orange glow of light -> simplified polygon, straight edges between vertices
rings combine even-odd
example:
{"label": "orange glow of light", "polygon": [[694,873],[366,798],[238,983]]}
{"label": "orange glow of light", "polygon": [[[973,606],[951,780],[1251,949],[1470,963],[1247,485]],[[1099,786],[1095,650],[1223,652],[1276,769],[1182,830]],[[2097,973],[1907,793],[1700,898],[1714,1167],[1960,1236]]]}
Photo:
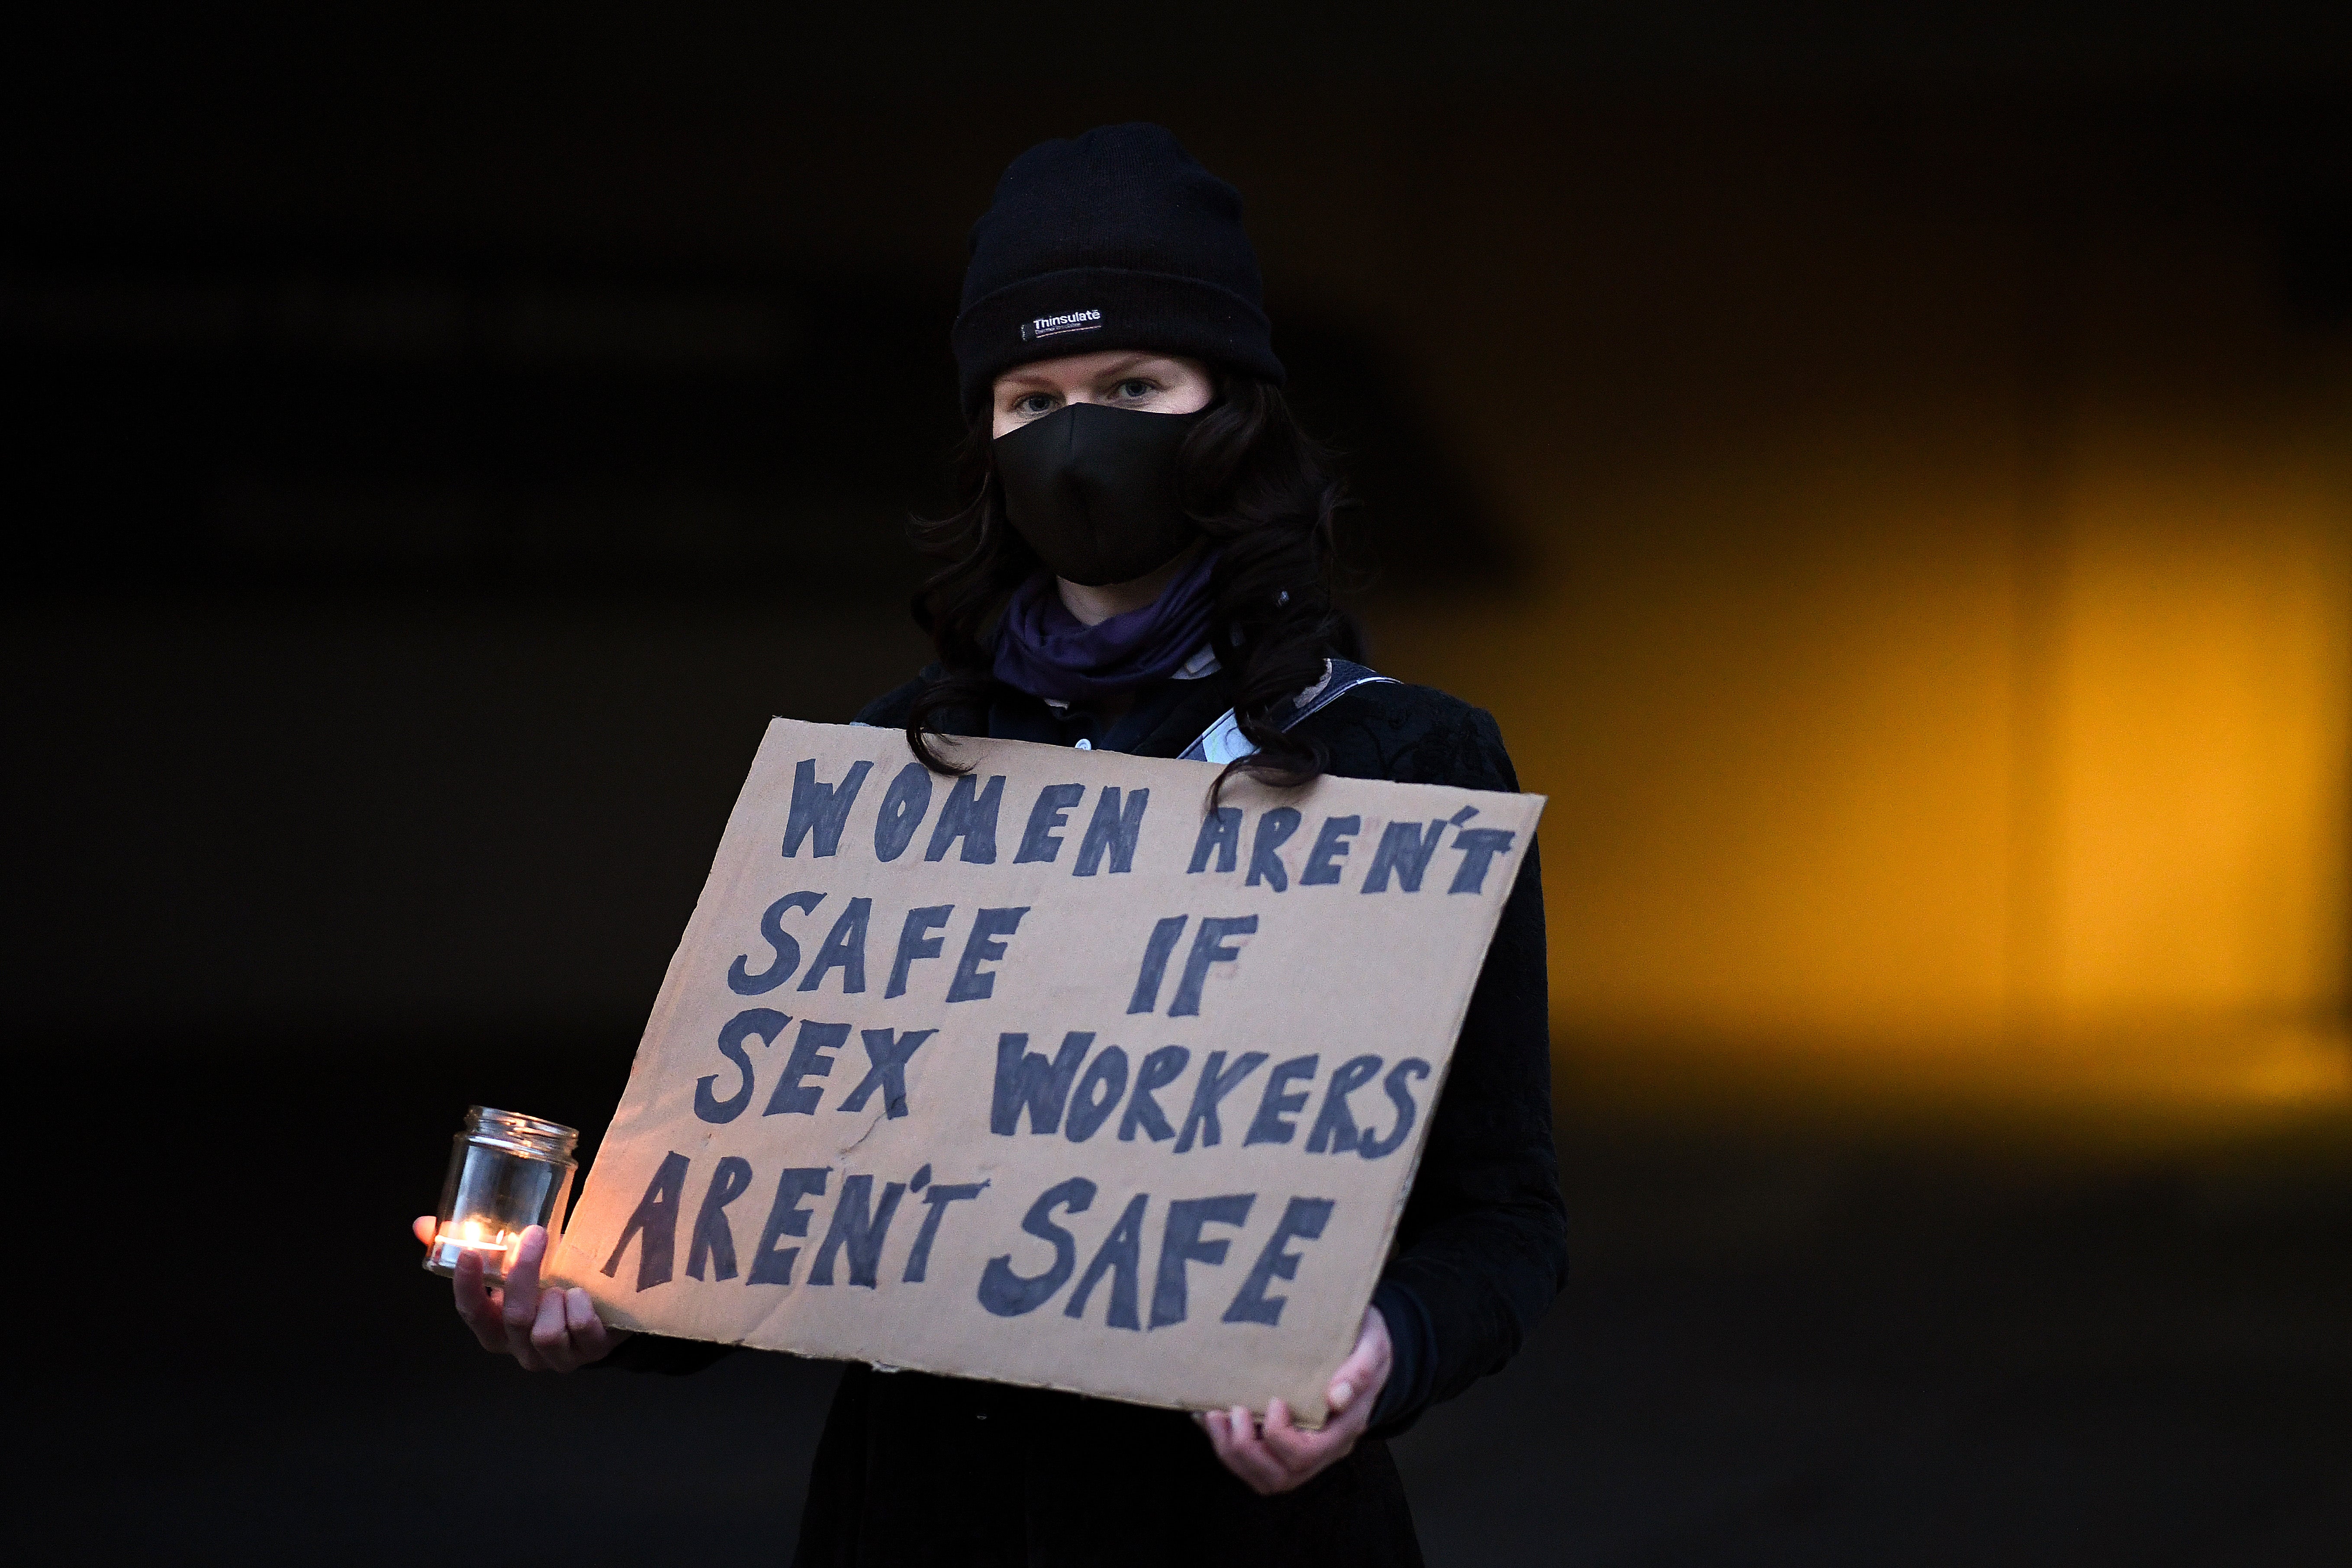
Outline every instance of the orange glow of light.
{"label": "orange glow of light", "polygon": [[1823,414],[1653,452],[1587,446],[1579,464],[1536,458],[1510,477],[1532,558],[1517,599],[1392,611],[1372,626],[1384,668],[1452,690],[1496,712],[1526,788],[1551,797],[1542,833],[1555,1019],[1565,1077],[1698,1101],[1721,1084],[1797,1100],[2007,1109],[2116,1131],[2345,1112],[2352,1093],[2352,397],[2260,400],[2141,367],[2132,378],[2080,386],[2053,473],[2031,486],[2013,408],[1915,405],[1899,381],[1870,416]]}

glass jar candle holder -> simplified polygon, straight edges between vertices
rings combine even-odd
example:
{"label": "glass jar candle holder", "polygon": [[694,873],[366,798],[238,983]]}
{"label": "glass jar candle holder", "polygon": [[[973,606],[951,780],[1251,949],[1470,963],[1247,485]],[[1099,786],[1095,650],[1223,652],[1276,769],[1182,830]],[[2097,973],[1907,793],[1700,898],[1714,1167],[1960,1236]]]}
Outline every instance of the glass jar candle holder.
{"label": "glass jar candle holder", "polygon": [[534,1224],[554,1230],[561,1224],[576,1166],[572,1152],[578,1135],[573,1128],[510,1111],[476,1105],[467,1111],[461,1131],[456,1136],[437,1214],[435,1237],[425,1255],[425,1268],[445,1276],[454,1275],[459,1259],[469,1252],[482,1258],[485,1284],[500,1285],[514,1258],[524,1229]]}

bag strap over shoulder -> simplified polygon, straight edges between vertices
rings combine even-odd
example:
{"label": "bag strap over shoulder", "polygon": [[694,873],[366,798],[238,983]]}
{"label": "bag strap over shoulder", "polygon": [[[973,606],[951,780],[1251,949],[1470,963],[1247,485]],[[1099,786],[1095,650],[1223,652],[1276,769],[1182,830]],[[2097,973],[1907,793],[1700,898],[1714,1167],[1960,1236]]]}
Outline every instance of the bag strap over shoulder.
{"label": "bag strap over shoulder", "polygon": [[[1326,658],[1324,678],[1276,709],[1272,716],[1276,728],[1286,731],[1359,686],[1380,683],[1397,684],[1393,678],[1383,676],[1360,664],[1339,658]],[[1254,753],[1257,749],[1241,731],[1234,710],[1228,709],[1180,754],[1182,759],[1224,763]]]}

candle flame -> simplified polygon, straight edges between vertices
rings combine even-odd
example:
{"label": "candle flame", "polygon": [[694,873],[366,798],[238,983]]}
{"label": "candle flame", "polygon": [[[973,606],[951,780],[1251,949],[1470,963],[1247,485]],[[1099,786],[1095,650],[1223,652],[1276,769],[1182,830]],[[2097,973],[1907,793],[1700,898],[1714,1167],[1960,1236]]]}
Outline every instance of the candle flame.
{"label": "candle flame", "polygon": [[521,1233],[501,1227],[486,1236],[484,1223],[478,1217],[454,1222],[441,1228],[436,1238],[436,1244],[483,1255],[487,1264],[490,1253],[504,1253],[504,1268],[512,1268],[519,1256]]}

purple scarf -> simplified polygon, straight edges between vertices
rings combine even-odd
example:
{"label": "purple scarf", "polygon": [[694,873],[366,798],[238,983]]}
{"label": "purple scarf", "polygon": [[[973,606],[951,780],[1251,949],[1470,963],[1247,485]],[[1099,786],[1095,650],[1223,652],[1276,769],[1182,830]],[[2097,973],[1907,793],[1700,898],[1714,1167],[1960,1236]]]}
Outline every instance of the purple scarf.
{"label": "purple scarf", "polygon": [[1039,698],[1080,707],[1163,679],[1182,667],[1206,642],[1212,603],[1208,582],[1216,552],[1206,552],[1146,606],[1087,627],[1064,605],[1052,575],[1041,573],[1016,590],[1004,613],[995,647],[993,672],[998,679]]}

